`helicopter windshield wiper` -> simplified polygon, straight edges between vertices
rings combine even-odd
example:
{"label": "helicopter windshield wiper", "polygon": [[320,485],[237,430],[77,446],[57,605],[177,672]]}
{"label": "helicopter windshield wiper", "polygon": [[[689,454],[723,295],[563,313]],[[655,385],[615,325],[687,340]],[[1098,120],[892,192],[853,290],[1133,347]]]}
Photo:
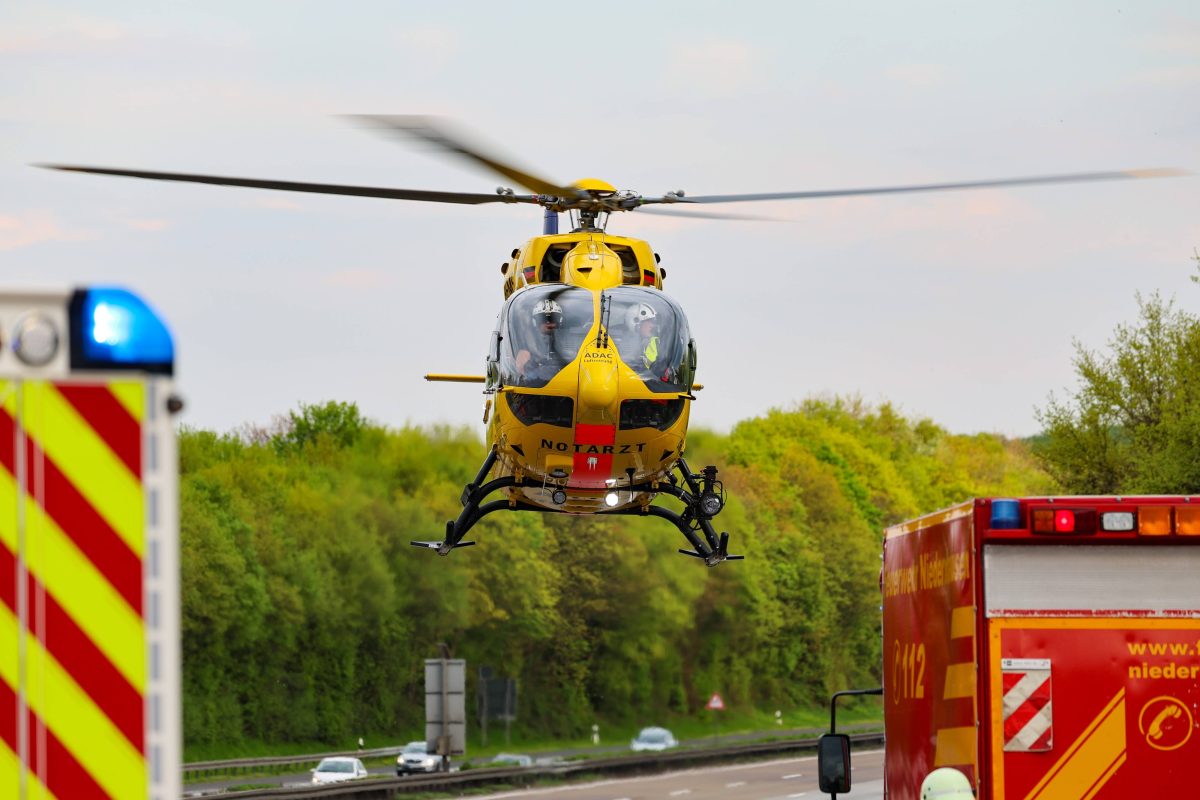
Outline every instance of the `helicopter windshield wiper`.
{"label": "helicopter windshield wiper", "polygon": [[600,317],[600,322],[598,327],[596,344],[597,348],[603,349],[607,349],[608,341],[608,328],[611,309],[611,298],[606,291],[601,291],[600,304],[601,308]]}

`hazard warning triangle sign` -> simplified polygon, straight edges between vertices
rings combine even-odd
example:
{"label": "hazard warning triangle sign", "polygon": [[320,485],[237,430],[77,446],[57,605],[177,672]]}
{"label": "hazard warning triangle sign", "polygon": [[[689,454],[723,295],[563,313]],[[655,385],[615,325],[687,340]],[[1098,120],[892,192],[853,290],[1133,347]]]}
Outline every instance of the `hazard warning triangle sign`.
{"label": "hazard warning triangle sign", "polygon": [[721,697],[718,693],[714,693],[708,702],[705,708],[712,710],[723,710],[725,707],[724,703]]}

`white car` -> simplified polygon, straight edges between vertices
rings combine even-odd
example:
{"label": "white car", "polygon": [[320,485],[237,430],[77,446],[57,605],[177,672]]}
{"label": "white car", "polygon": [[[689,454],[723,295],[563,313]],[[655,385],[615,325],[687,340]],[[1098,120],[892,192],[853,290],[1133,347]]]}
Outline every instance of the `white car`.
{"label": "white car", "polygon": [[351,757],[330,757],[321,760],[316,768],[312,770],[312,781],[313,785],[342,782],[367,777],[368,773],[360,759]]}
{"label": "white car", "polygon": [[659,727],[648,727],[641,730],[637,736],[631,742],[631,749],[636,752],[651,751],[661,751],[678,746],[678,742],[669,730]]}
{"label": "white car", "polygon": [[441,768],[442,758],[435,753],[428,753],[426,741],[415,741],[407,744],[396,759],[396,773],[398,777],[414,773],[430,773],[437,772]]}

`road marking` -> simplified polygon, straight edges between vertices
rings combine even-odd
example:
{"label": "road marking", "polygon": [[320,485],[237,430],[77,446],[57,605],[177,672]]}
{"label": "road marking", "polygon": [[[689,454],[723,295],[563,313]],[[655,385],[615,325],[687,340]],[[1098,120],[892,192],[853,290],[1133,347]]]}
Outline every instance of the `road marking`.
{"label": "road marking", "polygon": [[746,785],[744,781],[736,781],[738,782],[727,783],[724,788],[735,788]]}
{"label": "road marking", "polygon": [[801,793],[791,794],[786,797],[790,798],[799,798],[804,796],[808,793],[804,792],[799,792]]}
{"label": "road marking", "polygon": [[789,780],[797,778],[803,777],[803,773],[796,773],[792,774],[788,774],[781,777],[784,780]]}
{"label": "road marking", "polygon": [[681,789],[679,790],[674,790],[669,793],[672,797],[684,795],[692,793],[690,789]]}

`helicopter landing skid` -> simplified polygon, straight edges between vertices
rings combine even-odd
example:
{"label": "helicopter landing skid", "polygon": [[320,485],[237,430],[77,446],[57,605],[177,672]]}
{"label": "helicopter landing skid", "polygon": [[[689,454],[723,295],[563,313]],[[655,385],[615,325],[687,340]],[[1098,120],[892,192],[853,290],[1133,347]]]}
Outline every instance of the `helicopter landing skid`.
{"label": "helicopter landing skid", "polygon": [[729,533],[723,532],[717,534],[710,520],[724,508],[724,491],[720,482],[716,480],[717,468],[709,465],[700,473],[692,473],[685,460],[680,459],[676,466],[683,480],[682,487],[671,473],[667,483],[634,485],[629,487],[629,492],[646,492],[670,494],[685,504],[683,512],[677,513],[660,506],[624,509],[610,513],[625,515],[656,516],[672,522],[692,545],[692,550],[680,549],[681,554],[703,560],[710,568],[724,561],[742,560],[745,556],[728,554]]}
{"label": "helicopter landing skid", "polygon": [[[671,521],[687,539],[692,550],[679,549],[681,554],[703,560],[710,568],[726,560],[741,560],[745,556],[728,554],[729,533],[717,534],[710,521],[724,506],[723,488],[716,479],[716,467],[708,467],[701,473],[692,473],[682,458],[676,465],[683,479],[683,487],[672,474],[665,483],[632,485],[626,490],[632,493],[670,494],[680,500],[685,506],[682,514],[654,505],[610,511],[604,514],[655,516]],[[466,485],[460,498],[463,508],[457,519],[446,522],[445,538],[441,541],[411,540],[410,545],[434,550],[443,557],[455,549],[474,545],[475,541],[461,541],[467,532],[483,517],[501,510],[518,511],[523,510],[556,513],[564,513],[527,503],[505,499],[481,503],[492,492],[517,484],[514,476],[504,476],[485,483],[481,483],[495,463],[497,451],[492,449],[472,482]]]}

